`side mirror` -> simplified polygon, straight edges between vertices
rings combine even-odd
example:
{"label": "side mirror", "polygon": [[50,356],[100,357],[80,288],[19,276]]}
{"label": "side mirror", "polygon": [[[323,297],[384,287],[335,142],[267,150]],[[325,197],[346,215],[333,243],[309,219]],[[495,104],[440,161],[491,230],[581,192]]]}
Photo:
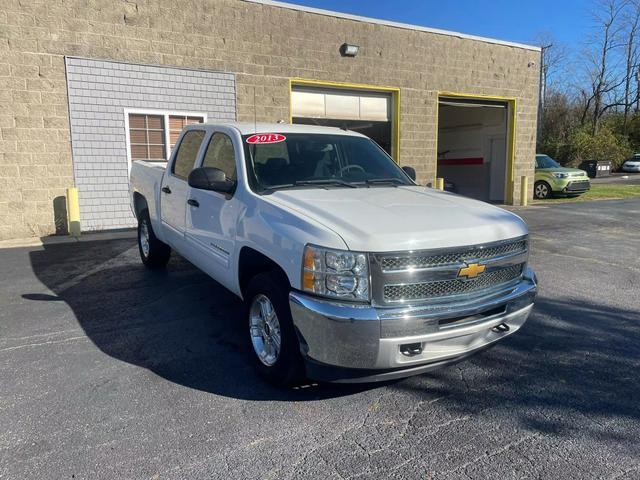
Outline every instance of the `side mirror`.
{"label": "side mirror", "polygon": [[225,173],[220,169],[212,167],[200,167],[191,171],[188,178],[188,183],[190,187],[203,190],[215,191],[221,193],[228,194],[233,192],[237,183],[227,179]]}
{"label": "side mirror", "polygon": [[407,175],[411,180],[416,181],[416,172],[414,168],[409,166],[403,166],[402,169]]}

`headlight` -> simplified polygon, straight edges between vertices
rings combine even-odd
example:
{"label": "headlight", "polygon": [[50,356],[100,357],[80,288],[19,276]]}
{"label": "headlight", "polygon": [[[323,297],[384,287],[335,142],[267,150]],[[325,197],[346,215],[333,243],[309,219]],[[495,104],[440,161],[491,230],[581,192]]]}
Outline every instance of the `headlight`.
{"label": "headlight", "polygon": [[569,176],[569,174],[567,173],[556,172],[552,173],[552,175],[557,178],[568,178]]}
{"label": "headlight", "polygon": [[369,301],[369,276],[367,255],[363,253],[322,248],[308,245],[304,249],[302,279],[302,290],[319,295],[350,300]]}

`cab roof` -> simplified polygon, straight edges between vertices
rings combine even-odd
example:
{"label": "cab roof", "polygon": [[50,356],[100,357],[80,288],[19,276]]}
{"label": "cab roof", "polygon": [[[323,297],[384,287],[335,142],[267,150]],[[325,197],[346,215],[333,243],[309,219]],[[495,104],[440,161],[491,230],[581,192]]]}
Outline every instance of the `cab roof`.
{"label": "cab roof", "polygon": [[241,135],[250,135],[256,133],[300,133],[323,134],[343,135],[365,137],[365,136],[357,132],[336,127],[330,127],[310,125],[279,123],[263,123],[241,122],[217,121],[209,121],[203,124],[193,124],[189,127],[198,128],[196,127],[209,126],[214,127],[221,126],[233,128],[239,131]]}

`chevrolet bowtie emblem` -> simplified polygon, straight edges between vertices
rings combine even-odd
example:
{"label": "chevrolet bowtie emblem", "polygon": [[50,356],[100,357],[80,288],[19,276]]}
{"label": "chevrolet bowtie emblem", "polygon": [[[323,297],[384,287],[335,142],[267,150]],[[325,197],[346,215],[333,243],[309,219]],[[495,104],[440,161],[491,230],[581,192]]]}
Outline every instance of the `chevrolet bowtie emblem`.
{"label": "chevrolet bowtie emblem", "polygon": [[458,274],[458,278],[463,278],[471,279],[476,277],[484,272],[487,266],[481,264],[475,263],[471,263],[473,264],[468,264],[464,267],[460,268]]}

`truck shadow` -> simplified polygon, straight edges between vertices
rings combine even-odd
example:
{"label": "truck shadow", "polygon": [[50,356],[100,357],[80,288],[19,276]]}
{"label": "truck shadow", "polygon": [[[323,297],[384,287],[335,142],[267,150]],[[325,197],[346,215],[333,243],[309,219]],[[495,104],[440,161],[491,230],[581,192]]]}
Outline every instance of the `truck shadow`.
{"label": "truck shadow", "polygon": [[170,381],[192,388],[230,397],[257,400],[311,400],[352,394],[372,386],[307,386],[294,390],[282,390],[270,386],[257,376],[249,362],[249,348],[242,320],[242,306],[240,300],[178,255],[173,254],[166,271],[152,272],[142,266],[134,239],[103,242],[93,242],[57,245],[45,245],[43,250],[30,252],[30,261],[37,278],[53,293],[27,293],[21,296],[27,300],[65,302],[71,309],[88,338],[102,351],[113,358],[145,368]]}

